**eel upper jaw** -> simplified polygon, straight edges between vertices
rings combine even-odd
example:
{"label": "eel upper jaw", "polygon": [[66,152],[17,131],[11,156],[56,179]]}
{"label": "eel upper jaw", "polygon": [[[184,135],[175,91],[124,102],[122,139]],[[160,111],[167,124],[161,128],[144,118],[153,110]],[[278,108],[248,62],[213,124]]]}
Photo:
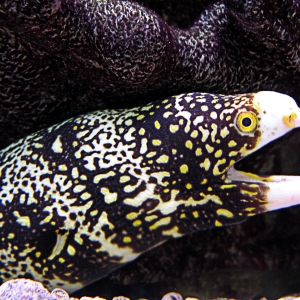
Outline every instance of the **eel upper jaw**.
{"label": "eel upper jaw", "polygon": [[257,183],[262,186],[268,190],[266,196],[268,202],[264,204],[264,208],[266,211],[270,211],[292,206],[300,204],[300,176],[273,175],[268,176],[264,175],[260,175],[248,172],[240,171],[235,169],[234,165],[228,169],[227,174],[226,180],[231,181],[236,181],[250,183]]}

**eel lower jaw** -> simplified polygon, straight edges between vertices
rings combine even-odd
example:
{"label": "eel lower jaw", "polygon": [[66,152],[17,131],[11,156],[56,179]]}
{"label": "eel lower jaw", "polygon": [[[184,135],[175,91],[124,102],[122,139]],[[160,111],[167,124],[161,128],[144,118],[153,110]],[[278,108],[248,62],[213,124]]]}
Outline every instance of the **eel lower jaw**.
{"label": "eel lower jaw", "polygon": [[293,206],[300,204],[300,176],[270,175],[272,176],[259,175],[252,173],[236,170],[233,165],[227,172],[227,180],[231,181],[236,181],[248,183],[256,183],[265,188],[267,188],[266,197],[266,202],[263,206],[265,211],[271,211]]}

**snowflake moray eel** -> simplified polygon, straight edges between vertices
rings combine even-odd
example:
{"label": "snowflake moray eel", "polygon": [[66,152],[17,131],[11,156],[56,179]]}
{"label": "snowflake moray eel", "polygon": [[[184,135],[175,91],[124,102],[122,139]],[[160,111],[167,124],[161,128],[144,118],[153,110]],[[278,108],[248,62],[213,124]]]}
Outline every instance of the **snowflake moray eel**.
{"label": "snowflake moray eel", "polygon": [[40,131],[16,142],[0,152],[0,223],[1,227],[0,250],[0,273],[2,281],[18,277],[34,278],[49,287],[60,287],[72,292],[104,276],[148,250],[171,238],[176,238],[195,231],[236,223],[259,213],[300,203],[300,193],[299,176],[261,176],[235,170],[233,166],[237,161],[300,125],[300,110],[293,99],[288,96],[273,92],[259,92],[231,96],[197,93],[183,94],[132,109],[98,111],[70,119],[62,123]]}

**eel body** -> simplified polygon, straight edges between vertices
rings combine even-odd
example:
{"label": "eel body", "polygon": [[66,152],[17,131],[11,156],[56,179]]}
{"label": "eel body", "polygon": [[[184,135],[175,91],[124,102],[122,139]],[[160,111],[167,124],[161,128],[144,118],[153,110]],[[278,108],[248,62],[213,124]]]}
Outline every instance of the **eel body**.
{"label": "eel body", "polygon": [[195,231],[236,223],[256,214],[266,211],[300,203],[300,187],[298,177],[262,177],[235,171],[232,164],[299,125],[300,110],[292,98],[273,92],[254,93],[230,96],[195,93],[183,94],[133,109],[95,112],[77,117],[31,135],[13,144],[0,152],[0,273],[2,282],[17,277],[35,278],[49,287],[61,287],[71,292],[104,276],[148,250],[171,238],[176,238]]}

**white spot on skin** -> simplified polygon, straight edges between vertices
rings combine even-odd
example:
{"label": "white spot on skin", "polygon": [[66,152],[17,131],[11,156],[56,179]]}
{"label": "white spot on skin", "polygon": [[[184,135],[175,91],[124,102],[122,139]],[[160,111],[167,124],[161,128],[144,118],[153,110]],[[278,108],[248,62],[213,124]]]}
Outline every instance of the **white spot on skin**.
{"label": "white spot on skin", "polygon": [[214,111],[213,110],[210,114],[210,117],[213,119],[217,119],[218,116],[216,112]]}
{"label": "white spot on skin", "polygon": [[56,139],[52,145],[52,147],[51,148],[53,152],[58,153],[62,153],[63,151],[63,146],[61,140],[61,136],[59,135]]}
{"label": "white spot on skin", "polygon": [[206,141],[210,134],[209,130],[205,129],[201,126],[198,127],[199,131],[203,134],[202,135],[201,141],[204,142]]}
{"label": "white spot on skin", "polygon": [[147,151],[148,150],[147,146],[147,142],[148,142],[147,138],[143,138],[141,141],[140,155],[141,154],[145,154]]}
{"label": "white spot on skin", "polygon": [[203,116],[198,116],[194,119],[193,124],[193,125],[197,126],[199,124],[203,122],[204,118]]}
{"label": "white spot on skin", "polygon": [[115,192],[113,193],[109,192],[111,191],[107,188],[104,187],[100,189],[101,194],[104,196],[104,201],[108,204],[110,204],[116,201],[117,199],[117,195],[119,195]]}

